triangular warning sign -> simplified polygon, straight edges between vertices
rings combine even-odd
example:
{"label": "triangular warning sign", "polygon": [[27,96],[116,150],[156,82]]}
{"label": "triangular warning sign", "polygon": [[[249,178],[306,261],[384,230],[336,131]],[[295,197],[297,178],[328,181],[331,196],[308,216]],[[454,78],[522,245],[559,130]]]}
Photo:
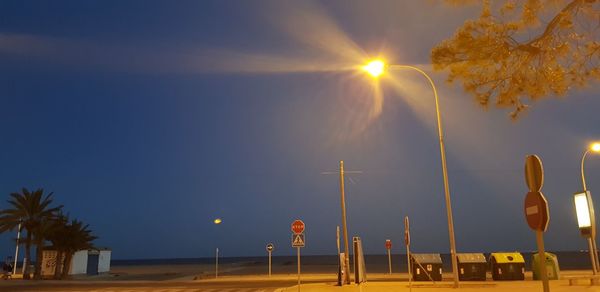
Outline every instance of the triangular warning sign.
{"label": "triangular warning sign", "polygon": [[299,233],[297,236],[296,234],[293,244],[296,245],[304,245],[304,241],[301,235]]}
{"label": "triangular warning sign", "polygon": [[304,247],[305,245],[305,239],[304,234],[300,233],[302,234],[293,234],[292,239],[292,246],[295,247]]}

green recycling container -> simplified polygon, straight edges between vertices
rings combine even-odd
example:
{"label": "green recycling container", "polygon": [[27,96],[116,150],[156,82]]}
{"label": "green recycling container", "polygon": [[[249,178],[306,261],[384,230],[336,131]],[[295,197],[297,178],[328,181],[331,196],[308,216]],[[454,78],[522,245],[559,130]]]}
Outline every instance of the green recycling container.
{"label": "green recycling container", "polygon": [[[545,252],[545,262],[547,275],[549,280],[558,280],[560,272],[558,260],[556,255],[551,253]],[[540,258],[539,253],[534,253],[532,256],[532,264],[533,280],[541,280],[541,271]]]}

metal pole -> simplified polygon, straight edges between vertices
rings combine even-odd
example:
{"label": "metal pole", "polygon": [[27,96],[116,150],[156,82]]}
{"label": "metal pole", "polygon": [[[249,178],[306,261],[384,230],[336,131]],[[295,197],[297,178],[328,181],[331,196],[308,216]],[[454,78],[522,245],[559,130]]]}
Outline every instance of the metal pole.
{"label": "metal pole", "polygon": [[443,135],[443,131],[439,106],[439,99],[435,85],[432,79],[422,70],[416,67],[405,65],[396,65],[392,67],[403,68],[409,68],[417,71],[427,78],[433,90],[435,101],[435,105],[437,121],[439,142],[441,158],[445,196],[448,225],[451,258],[453,271],[454,288],[458,288],[459,283],[458,272],[458,267],[456,255],[456,245],[455,240],[453,219],[450,195],[445,150]]}
{"label": "metal pole", "polygon": [[219,250],[220,249],[216,248],[216,253],[215,270],[215,278],[218,278],[218,262],[219,254]]}
{"label": "metal pole", "polygon": [[300,291],[300,286],[301,282],[300,277],[301,272],[300,263],[300,247],[297,247],[297,261],[298,265],[297,270],[298,268],[298,281],[297,285],[298,287],[298,291]]}
{"label": "metal pole", "polygon": [[340,161],[340,190],[341,198],[342,220],[342,224],[344,240],[344,251],[345,255],[344,270],[345,271],[343,280],[346,284],[350,284],[349,265],[349,258],[348,237],[346,217],[345,197],[344,184],[344,170],[343,161]]}
{"label": "metal pole", "polygon": [[588,243],[590,258],[592,265],[592,269],[593,275],[595,275],[597,274],[596,269],[597,271],[596,263],[594,255],[594,249],[591,237],[588,237],[587,239]]}
{"label": "metal pole", "polygon": [[540,262],[540,270],[541,278],[543,285],[543,290],[544,292],[548,292],[550,291],[549,287],[548,278],[546,267],[546,261],[544,244],[543,237],[543,232],[539,230],[536,231],[536,236],[538,247],[538,254]]}
{"label": "metal pole", "polygon": [[271,251],[269,251],[268,254],[269,260],[268,258],[269,266],[269,277],[271,277],[271,263],[272,265],[271,256]]}
{"label": "metal pole", "polygon": [[388,259],[389,273],[391,276],[392,272],[391,257],[391,250],[389,249],[387,249],[388,253]]}
{"label": "metal pole", "polygon": [[[590,237],[588,239],[588,243],[590,251],[590,256],[592,263],[593,274],[596,275],[600,269],[600,263],[598,257],[596,242],[595,238],[596,232],[596,222],[591,222],[592,224],[592,229]],[[585,159],[588,153],[589,153],[589,149],[584,152],[581,161],[581,175],[583,190],[584,192],[587,191],[587,187],[585,179],[584,166]],[[591,220],[592,219],[595,221],[595,216],[592,216]],[[592,203],[591,209],[594,210],[593,203]],[[590,196],[591,198],[591,193]]]}
{"label": "metal pole", "polygon": [[18,252],[19,252],[20,236],[22,223],[21,220],[18,226],[17,238],[16,245],[15,255],[13,269],[13,275],[17,274],[16,273],[17,266]]}
{"label": "metal pole", "polygon": [[407,260],[409,283],[409,291],[412,291],[412,272],[411,267],[410,254],[410,250],[409,245],[406,245],[407,253]]}

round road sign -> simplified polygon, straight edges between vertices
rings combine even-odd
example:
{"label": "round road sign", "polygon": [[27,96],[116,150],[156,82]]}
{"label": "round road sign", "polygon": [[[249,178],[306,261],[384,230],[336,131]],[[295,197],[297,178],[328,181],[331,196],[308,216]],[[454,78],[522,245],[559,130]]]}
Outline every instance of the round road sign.
{"label": "round road sign", "polygon": [[386,249],[390,249],[392,248],[392,244],[391,240],[387,239],[389,240],[386,240],[385,245]]}
{"label": "round road sign", "polygon": [[542,189],[544,175],[543,168],[541,160],[538,156],[534,155],[529,155],[526,157],[525,170],[525,176],[526,182],[530,192],[538,192]]}
{"label": "round road sign", "polygon": [[296,220],[292,223],[291,227],[291,231],[292,230],[294,234],[299,234],[303,233],[304,229],[305,229],[305,225],[303,221],[301,220]]}
{"label": "round road sign", "polygon": [[547,201],[541,192],[537,191],[533,192],[528,192],[525,199],[524,206],[524,210],[527,222],[530,228],[534,230],[542,231],[546,231],[548,226],[549,220],[549,216],[548,205]]}
{"label": "round road sign", "polygon": [[266,250],[269,252],[272,252],[274,248],[274,245],[272,243],[268,243],[266,246]]}

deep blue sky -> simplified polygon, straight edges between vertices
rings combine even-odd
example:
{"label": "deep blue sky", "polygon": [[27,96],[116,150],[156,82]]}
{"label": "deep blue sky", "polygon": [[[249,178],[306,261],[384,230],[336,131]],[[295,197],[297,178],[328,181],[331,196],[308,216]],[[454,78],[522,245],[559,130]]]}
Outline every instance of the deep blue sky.
{"label": "deep blue sky", "polygon": [[[384,109],[376,118],[367,119],[372,103],[368,78],[349,71],[320,71],[357,62],[346,55],[352,42],[372,57],[382,54],[394,63],[418,65],[429,72],[429,49],[452,34],[464,20],[477,14],[475,8],[455,8],[430,1],[329,1],[312,5],[277,1],[1,1],[0,6],[0,193],[0,208],[4,208],[9,194],[23,187],[50,190],[70,215],[89,223],[98,237],[97,245],[112,248],[114,258],[210,257],[218,245],[224,256],[263,255],[266,242],[274,242],[276,255],[292,254],[289,225],[297,217],[307,223],[305,254],[335,254],[335,229],[341,222],[337,176],[320,173],[336,170],[339,160],[345,160],[346,170],[363,170],[346,183],[350,235],[361,235],[367,253],[383,253],[385,238],[394,240],[394,252],[402,252],[403,216],[411,216],[413,250],[420,252],[448,252],[448,238],[432,94],[422,77],[412,72],[391,72],[406,87],[400,91],[383,81]],[[458,251],[535,250],[535,236],[525,223],[522,208],[527,189],[522,175],[525,154],[540,154],[547,172],[543,191],[550,202],[551,220],[545,243],[549,250],[585,250],[587,241],[579,237],[571,194],[580,189],[579,160],[588,142],[600,137],[597,85],[557,98],[541,100],[517,122],[512,122],[504,110],[482,110],[457,86],[445,84],[446,73],[432,73],[439,88],[445,129]],[[600,187],[600,157],[590,156],[587,161],[587,181],[592,193]],[[0,254],[13,254],[12,234],[1,234]],[[224,219],[221,225],[211,223],[216,216]]]}

